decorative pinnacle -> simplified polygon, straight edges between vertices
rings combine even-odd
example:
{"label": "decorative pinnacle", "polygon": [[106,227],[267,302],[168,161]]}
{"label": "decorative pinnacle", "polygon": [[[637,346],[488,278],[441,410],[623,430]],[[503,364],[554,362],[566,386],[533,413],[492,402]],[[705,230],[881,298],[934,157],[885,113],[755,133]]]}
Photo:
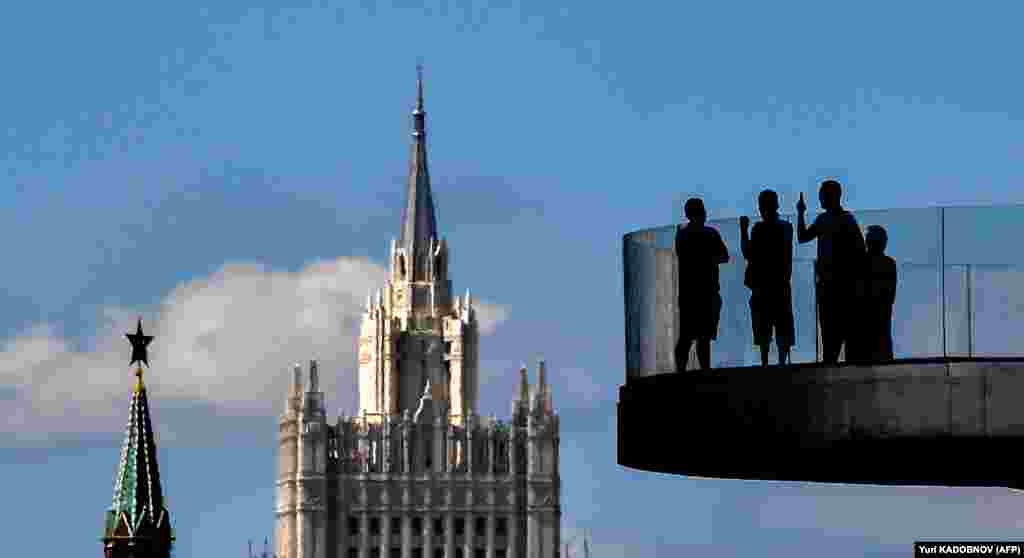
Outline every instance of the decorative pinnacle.
{"label": "decorative pinnacle", "polygon": [[140,362],[144,364],[148,367],[149,365],[147,355],[147,347],[154,337],[146,335],[142,331],[141,316],[138,320],[137,331],[135,334],[125,334],[132,346],[130,365]]}
{"label": "decorative pinnacle", "polygon": [[425,136],[425,117],[423,93],[422,65],[417,65],[417,97],[416,106],[413,112],[414,122],[414,128],[412,135],[422,141]]}
{"label": "decorative pinnacle", "polygon": [[417,64],[417,100],[416,109],[415,113],[419,114],[423,113],[423,68],[422,64]]}
{"label": "decorative pinnacle", "polygon": [[521,403],[526,404],[529,398],[529,393],[528,370],[526,364],[522,363],[520,370],[520,388],[519,399]]}

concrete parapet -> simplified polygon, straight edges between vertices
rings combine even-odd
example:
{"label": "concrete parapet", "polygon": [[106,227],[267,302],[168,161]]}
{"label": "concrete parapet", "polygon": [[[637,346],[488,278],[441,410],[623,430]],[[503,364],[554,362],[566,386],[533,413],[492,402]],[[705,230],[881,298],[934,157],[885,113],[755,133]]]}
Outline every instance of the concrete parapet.
{"label": "concrete parapet", "polygon": [[620,389],[618,459],[621,465],[647,470],[696,476],[884,484],[920,484],[1021,487],[1024,475],[1006,456],[1024,442],[1024,407],[1017,402],[1024,389],[1024,358],[998,359],[918,359],[873,366],[838,366],[809,365],[786,368],[735,368],[703,373],[668,374],[631,380]]}

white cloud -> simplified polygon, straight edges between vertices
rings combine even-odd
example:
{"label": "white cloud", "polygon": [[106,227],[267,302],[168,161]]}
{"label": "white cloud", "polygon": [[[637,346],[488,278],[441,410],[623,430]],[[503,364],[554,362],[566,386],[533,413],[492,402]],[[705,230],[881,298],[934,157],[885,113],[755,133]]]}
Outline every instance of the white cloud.
{"label": "white cloud", "polygon": [[[155,311],[142,316],[147,333],[157,336],[149,351],[152,368],[145,377],[154,399],[211,407],[217,415],[268,415],[279,411],[290,377],[290,364],[319,359],[322,385],[331,408],[355,402],[356,338],[367,294],[383,285],[387,274],[382,266],[357,257],[314,262],[297,272],[272,270],[261,264],[227,264],[209,276],[188,281],[170,291]],[[137,313],[124,308],[107,308],[87,350],[77,350],[50,325],[38,325],[0,345],[0,386],[13,387],[18,395],[0,408],[0,433],[27,439],[54,433],[101,433],[122,430],[125,418],[126,402],[134,379],[128,364],[130,349],[123,333],[134,330]],[[486,303],[476,303],[481,334],[492,334],[508,314],[506,308]]]}

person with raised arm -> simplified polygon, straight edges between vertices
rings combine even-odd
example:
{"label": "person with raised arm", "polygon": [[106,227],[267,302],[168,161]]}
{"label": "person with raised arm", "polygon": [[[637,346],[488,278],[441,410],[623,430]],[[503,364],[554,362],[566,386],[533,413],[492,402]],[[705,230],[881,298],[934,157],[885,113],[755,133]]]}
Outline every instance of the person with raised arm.
{"label": "person with raised arm", "polygon": [[865,256],[865,246],[863,234],[854,216],[841,205],[842,187],[837,180],[825,180],[819,188],[819,200],[824,212],[818,215],[809,227],[805,222],[806,205],[802,193],[797,204],[797,242],[806,243],[817,239],[817,258],[815,262],[815,275],[816,297],[823,350],[823,362],[834,365],[838,363],[844,344],[848,344],[851,334],[859,328],[854,319],[859,315],[854,306],[857,289],[857,276]]}

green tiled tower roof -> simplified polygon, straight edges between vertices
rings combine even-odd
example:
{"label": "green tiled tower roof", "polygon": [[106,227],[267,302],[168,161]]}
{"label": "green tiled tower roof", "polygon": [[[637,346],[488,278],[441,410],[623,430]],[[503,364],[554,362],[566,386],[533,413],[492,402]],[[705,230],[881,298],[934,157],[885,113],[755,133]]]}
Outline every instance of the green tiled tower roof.
{"label": "green tiled tower roof", "polygon": [[140,320],[137,333],[129,336],[133,346],[133,363],[138,359],[137,378],[130,405],[130,414],[116,475],[112,506],[107,512],[103,539],[106,558],[165,558],[169,557],[172,539],[170,516],[164,502],[157,460],[157,452],[143,377],[142,362],[146,362],[146,346],[153,337],[143,335]]}

